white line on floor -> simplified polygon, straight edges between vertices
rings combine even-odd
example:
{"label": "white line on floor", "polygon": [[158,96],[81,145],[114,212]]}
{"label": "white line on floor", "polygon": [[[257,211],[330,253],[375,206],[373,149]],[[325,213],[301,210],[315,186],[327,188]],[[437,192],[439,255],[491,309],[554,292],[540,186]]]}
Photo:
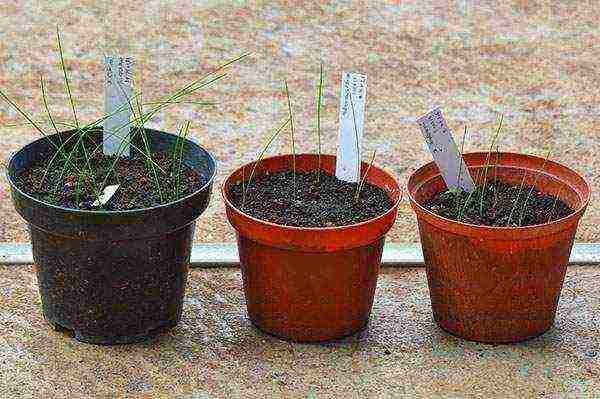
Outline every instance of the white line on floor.
{"label": "white line on floor", "polygon": [[[192,267],[231,267],[238,266],[238,253],[236,244],[230,243],[207,243],[203,244],[193,244],[190,263]],[[414,243],[390,243],[385,245],[382,258],[382,266],[397,266],[401,267],[422,266],[424,262],[420,244]],[[33,260],[30,244],[0,243],[0,264],[32,264]],[[600,264],[600,243],[576,243],[573,247],[569,261],[569,265],[580,264]]]}

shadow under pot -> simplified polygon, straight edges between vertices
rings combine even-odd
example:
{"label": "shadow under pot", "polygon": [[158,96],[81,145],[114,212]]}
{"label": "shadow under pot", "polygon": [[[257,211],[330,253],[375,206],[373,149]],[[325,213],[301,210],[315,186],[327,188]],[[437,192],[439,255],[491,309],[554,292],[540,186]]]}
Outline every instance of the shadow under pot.
{"label": "shadow under pot", "polygon": [[[295,227],[273,223],[253,217],[236,207],[231,196],[231,187],[247,179],[255,163],[250,163],[232,173],[223,184],[222,192],[229,221],[236,231],[248,314],[251,322],[261,330],[284,339],[300,342],[312,342],[338,339],[355,333],[366,327],[370,317],[381,259],[385,236],[394,223],[400,198],[399,186],[391,175],[374,166],[369,170],[367,182],[382,189],[390,201],[391,207],[382,214],[361,223],[338,227]],[[261,184],[260,179],[266,175],[292,170],[292,155],[285,155],[264,159],[258,163],[252,184]],[[297,171],[314,172],[318,166],[318,155],[300,153],[295,159]],[[335,175],[335,156],[321,155],[321,170],[328,175]],[[368,165],[362,163],[363,174]]]}
{"label": "shadow under pot", "polygon": [[[434,319],[442,329],[464,339],[489,343],[513,343],[539,336],[550,328],[553,324],[570,254],[578,224],[589,202],[590,188],[581,176],[565,166],[533,156],[510,153],[500,153],[495,172],[499,180],[514,186],[520,186],[525,173],[525,185],[534,187],[542,193],[556,196],[574,211],[567,216],[544,224],[520,227],[488,227],[464,223],[441,217],[427,209],[424,204],[447,188],[437,167],[432,161],[417,170],[409,177],[408,188],[412,207],[416,213],[424,256]],[[486,165],[487,153],[471,153],[463,156],[472,177]]]}
{"label": "shadow under pot", "polygon": [[[24,147],[10,158],[7,176],[11,186],[12,199],[17,212],[28,222],[44,317],[58,330],[72,330],[77,340],[97,344],[117,344],[141,341],[176,325],[181,318],[183,297],[185,289],[195,221],[206,208],[210,198],[215,171],[215,161],[207,151],[189,140],[185,140],[181,151],[183,164],[203,175],[206,181],[201,186],[177,200],[161,205],[140,209],[105,211],[82,210],[57,206],[35,198],[17,182],[21,172],[55,152],[56,144],[68,141],[75,131],[67,131],[40,139]],[[151,153],[170,151],[179,138],[175,135],[145,128],[148,147]],[[89,132],[89,141],[102,146],[102,130]],[[136,135],[132,141],[141,149],[140,135]]]}

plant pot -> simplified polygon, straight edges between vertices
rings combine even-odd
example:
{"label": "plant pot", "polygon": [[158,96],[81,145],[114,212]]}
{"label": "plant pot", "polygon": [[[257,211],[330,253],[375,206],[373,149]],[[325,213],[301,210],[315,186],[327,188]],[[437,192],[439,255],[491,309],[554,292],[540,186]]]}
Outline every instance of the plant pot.
{"label": "plant pot", "polygon": [[[58,142],[58,134],[38,140],[24,147],[10,158],[7,176],[11,186],[13,203],[17,211],[28,223],[30,232],[44,316],[55,328],[73,330],[75,338],[81,341],[98,344],[113,344],[134,342],[146,339],[165,329],[175,326],[180,320],[195,220],[206,208],[210,198],[215,171],[215,161],[207,151],[187,139],[184,146],[184,163],[190,167],[209,172],[210,179],[202,188],[187,196],[168,204],[149,208],[121,211],[92,211],[64,208],[35,199],[16,186],[15,179],[18,172],[54,149],[48,139]],[[177,140],[177,136],[146,128],[150,151],[154,152],[167,150]],[[92,140],[101,144],[102,131],[92,132]],[[63,141],[74,132],[60,132]]]}
{"label": "plant pot", "polygon": [[[538,174],[536,188],[545,193],[555,195],[560,191],[560,198],[575,211],[569,216],[546,224],[523,227],[489,227],[466,224],[437,216],[421,205],[446,187],[437,166],[431,162],[413,173],[407,183],[412,207],[416,213],[424,256],[434,318],[442,329],[464,339],[490,343],[508,343],[526,340],[542,334],[552,326],[577,226],[589,202],[590,188],[581,176],[565,166],[549,161],[544,166],[544,159],[533,156],[501,152],[497,170],[498,178],[510,184],[520,185],[524,171],[528,171],[525,183],[531,186]],[[463,156],[472,176],[484,165],[487,153],[471,153]]]}
{"label": "plant pot", "polygon": [[[400,190],[396,180],[389,174],[373,165],[366,180],[384,189],[394,204],[386,213],[363,223],[340,227],[308,228],[284,226],[257,219],[237,209],[228,198],[229,188],[242,179],[242,167],[232,173],[221,187],[229,221],[237,232],[239,253],[248,313],[253,324],[263,331],[284,339],[302,342],[322,341],[336,339],[356,333],[365,327],[369,319],[375,291],[385,235],[394,223],[400,198]],[[261,160],[257,167],[256,176],[290,169],[292,164],[291,154]],[[302,154],[296,156],[296,169],[307,172],[316,170],[318,163],[316,154]],[[330,174],[335,174],[335,156],[322,155],[322,170]],[[252,163],[243,167],[247,174],[253,167]],[[363,171],[368,166],[363,163]]]}

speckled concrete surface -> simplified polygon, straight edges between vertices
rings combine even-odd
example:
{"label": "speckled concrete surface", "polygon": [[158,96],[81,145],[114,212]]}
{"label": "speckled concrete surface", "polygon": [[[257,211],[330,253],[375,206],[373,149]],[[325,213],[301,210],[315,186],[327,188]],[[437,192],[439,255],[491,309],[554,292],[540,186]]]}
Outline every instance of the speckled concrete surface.
{"label": "speckled concrete surface", "polygon": [[365,397],[478,397],[482,398],[511,397],[591,398],[600,396],[600,297],[596,288],[600,272],[597,267],[579,266],[569,268],[554,328],[541,337],[522,344],[493,346],[462,341],[441,331],[432,319],[424,269],[384,269],[380,277],[370,326],[361,335],[325,345],[291,344],[263,334],[251,326],[246,315],[240,271],[234,269],[194,270],[190,274],[182,322],[175,330],[148,343],[117,347],[99,347],[78,343],[67,336],[51,331],[41,316],[35,275],[31,266],[0,266],[0,291],[5,299],[0,305],[0,397],[75,398],[99,397],[255,398],[276,397],[302,398]]}
{"label": "speckled concrete surface", "polygon": [[[281,121],[286,110],[281,91],[281,79],[287,76],[297,111],[298,151],[315,151],[313,98],[319,58],[324,60],[327,73],[324,120],[324,150],[335,153],[339,80],[343,70],[364,71],[369,77],[365,149],[379,148],[377,163],[394,172],[403,185],[415,167],[430,160],[414,119],[435,104],[443,105],[450,126],[459,133],[467,123],[472,133],[466,149],[486,149],[498,111],[506,115],[502,149],[543,155],[545,147],[554,147],[553,157],[582,172],[595,188],[600,177],[598,162],[597,120],[599,93],[597,62],[600,50],[600,8],[591,1],[419,1],[338,2],[270,1],[130,0],[126,2],[100,1],[51,1],[19,0],[0,3],[0,84],[39,119],[43,117],[38,86],[40,73],[48,79],[52,109],[62,121],[70,118],[56,65],[54,27],[60,23],[81,119],[89,120],[98,115],[102,105],[101,53],[126,49],[140,60],[138,84],[150,98],[172,91],[218,63],[245,50],[255,52],[253,57],[232,69],[230,78],[206,94],[222,103],[215,109],[199,109],[183,105],[157,118],[152,125],[172,132],[186,118],[193,120],[194,136],[216,155],[219,161],[218,187],[228,172],[254,158],[269,132]],[[197,241],[233,241],[234,236],[226,221],[218,194],[198,225]],[[37,137],[31,130],[4,126],[19,121],[14,111],[0,103],[1,158]],[[0,241],[27,241],[25,226],[11,208],[4,178],[0,179],[0,211],[4,220]],[[390,239],[396,241],[418,241],[415,220],[405,197]],[[600,211],[596,205],[599,195],[595,194],[576,238],[581,241],[600,241]],[[289,150],[289,141],[284,136],[273,145],[270,154]]]}
{"label": "speckled concrete surface", "polygon": [[[298,115],[299,152],[315,150],[313,96],[319,58],[325,61],[327,76],[323,141],[325,152],[335,153],[339,78],[343,70],[363,71],[369,75],[365,149],[379,148],[377,163],[394,172],[402,184],[417,166],[430,160],[413,120],[436,103],[443,106],[450,126],[458,133],[467,123],[472,133],[466,149],[486,149],[497,112],[504,112],[506,129],[500,145],[503,150],[542,154],[547,146],[555,148],[553,157],[582,172],[596,188],[600,175],[596,154],[600,150],[596,128],[599,96],[598,70],[600,9],[592,1],[456,1],[348,2],[155,0],[118,2],[109,0],[55,1],[18,0],[0,2],[0,88],[10,93],[39,120],[43,118],[38,86],[40,73],[47,79],[52,109],[60,120],[70,120],[57,66],[54,26],[61,25],[80,118],[88,121],[98,116],[102,107],[102,54],[125,49],[139,60],[137,87],[142,87],[148,98],[162,97],[225,59],[249,50],[255,55],[231,69],[231,76],[205,95],[221,103],[214,109],[198,109],[185,104],[159,116],[150,126],[172,131],[188,117],[193,122],[194,134],[220,161],[216,189],[230,170],[254,158],[269,132],[285,115],[280,79],[288,77]],[[0,266],[0,397],[78,398],[127,396],[132,397],[402,397],[461,396],[468,391],[475,397],[600,397],[600,299],[594,282],[600,277],[597,267],[570,267],[555,328],[536,340],[513,346],[491,346],[463,342],[440,331],[432,320],[423,269],[385,269],[381,276],[370,329],[359,336],[327,345],[294,345],[264,335],[252,328],[246,318],[239,271],[232,269],[191,271],[183,323],[172,333],[146,344],[107,348],[84,345],[51,331],[41,317],[35,277],[30,266]],[[234,235],[226,221],[218,193],[198,225],[197,240],[207,242],[233,241]],[[31,129],[6,126],[21,121],[3,102],[0,106],[0,158],[38,137]],[[0,177],[0,241],[27,241],[26,228],[10,205],[5,178]],[[405,197],[396,226],[390,233],[390,241],[417,241],[416,224]],[[594,196],[576,238],[581,241],[600,241],[598,194]],[[283,136],[270,148],[272,154],[289,150],[289,141]]]}

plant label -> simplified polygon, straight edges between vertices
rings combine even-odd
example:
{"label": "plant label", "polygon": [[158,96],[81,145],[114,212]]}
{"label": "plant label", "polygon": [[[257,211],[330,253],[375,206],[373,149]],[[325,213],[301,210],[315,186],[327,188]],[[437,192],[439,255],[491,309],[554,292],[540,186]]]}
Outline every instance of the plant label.
{"label": "plant label", "polygon": [[336,163],[336,177],[340,180],[351,182],[358,183],[360,178],[361,154],[361,147],[363,132],[365,104],[366,102],[366,86],[367,76],[363,74],[344,72],[342,80],[340,101],[338,145]]}
{"label": "plant label", "polygon": [[110,186],[106,186],[104,190],[102,195],[91,204],[95,207],[100,206],[106,204],[112,197],[115,194],[119,187],[119,185],[108,185]]}
{"label": "plant label", "polygon": [[130,121],[132,113],[132,102],[133,81],[132,77],[133,71],[134,61],[132,57],[110,56],[105,56],[105,110],[107,117],[103,123],[103,151],[105,155],[113,155],[130,156]]}
{"label": "plant label", "polygon": [[438,107],[416,120],[419,126],[431,153],[439,169],[448,188],[461,188],[466,191],[472,192],[475,186],[471,176],[453,138],[452,134],[439,108]]}

